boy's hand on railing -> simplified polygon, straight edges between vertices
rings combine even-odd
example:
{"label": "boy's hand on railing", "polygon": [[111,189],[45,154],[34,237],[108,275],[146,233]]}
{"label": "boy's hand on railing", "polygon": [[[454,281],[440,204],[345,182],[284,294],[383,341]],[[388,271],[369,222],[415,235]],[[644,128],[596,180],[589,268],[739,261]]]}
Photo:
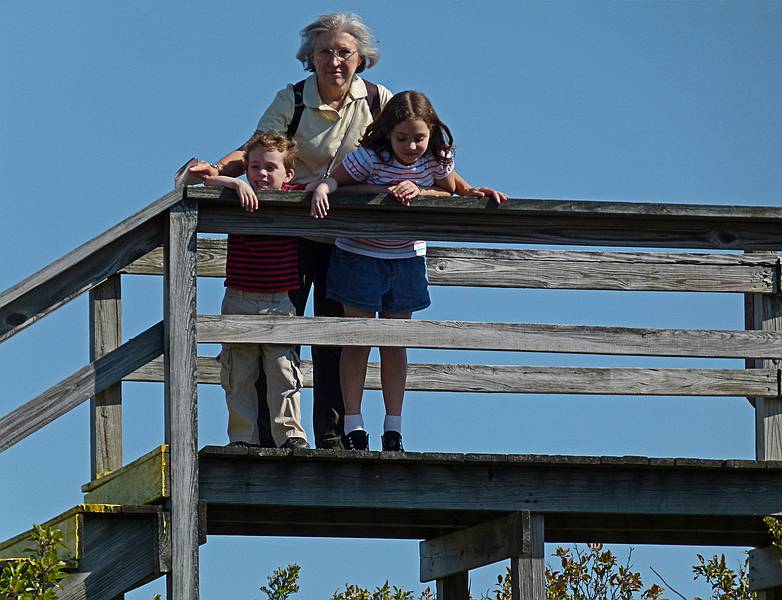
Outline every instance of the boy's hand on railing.
{"label": "boy's hand on railing", "polygon": [[241,205],[247,212],[253,212],[259,208],[259,201],[254,191],[250,185],[243,180],[236,178],[234,188],[240,200]]}
{"label": "boy's hand on railing", "polygon": [[313,192],[312,197],[310,215],[316,219],[326,218],[330,207],[328,199],[329,187],[326,183],[318,182],[314,187],[310,183],[305,189]]}
{"label": "boy's hand on railing", "polygon": [[388,188],[389,190],[394,197],[404,206],[409,206],[412,200],[413,200],[421,194],[421,191],[417,185],[410,181],[407,180]]}

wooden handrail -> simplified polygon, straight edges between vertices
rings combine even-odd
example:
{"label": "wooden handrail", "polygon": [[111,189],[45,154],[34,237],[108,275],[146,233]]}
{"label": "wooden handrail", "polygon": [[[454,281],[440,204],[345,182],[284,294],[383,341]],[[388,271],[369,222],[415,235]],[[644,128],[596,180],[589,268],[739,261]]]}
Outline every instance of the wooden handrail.
{"label": "wooden handrail", "polygon": [[0,452],[4,451],[31,434],[110,386],[163,353],[163,323],[159,322],[125,343],[115,350],[92,362],[33,399],[9,413],[0,419]]}
{"label": "wooden handrail", "polygon": [[106,278],[161,244],[163,240],[161,227],[157,217],[182,199],[181,191],[172,191],[133,215],[12,287],[0,293],[0,343],[9,338],[47,314],[97,285]]}

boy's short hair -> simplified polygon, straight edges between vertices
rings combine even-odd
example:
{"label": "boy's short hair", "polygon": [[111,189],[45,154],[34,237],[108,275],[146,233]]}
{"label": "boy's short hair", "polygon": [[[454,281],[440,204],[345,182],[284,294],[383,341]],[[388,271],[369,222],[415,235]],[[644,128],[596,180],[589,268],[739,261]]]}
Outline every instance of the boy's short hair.
{"label": "boy's short hair", "polygon": [[257,131],[244,145],[243,149],[245,153],[245,169],[247,166],[250,152],[256,148],[260,147],[284,153],[283,164],[287,170],[293,170],[296,157],[297,143],[291,139],[284,133],[277,131]]}

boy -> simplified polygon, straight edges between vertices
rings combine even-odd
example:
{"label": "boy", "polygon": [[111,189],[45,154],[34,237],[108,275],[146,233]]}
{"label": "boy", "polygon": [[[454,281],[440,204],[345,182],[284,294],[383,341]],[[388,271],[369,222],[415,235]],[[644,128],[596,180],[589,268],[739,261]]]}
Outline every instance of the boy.
{"label": "boy", "polygon": [[[229,446],[260,446],[258,422],[259,404],[255,383],[259,376],[259,363],[263,364],[267,387],[266,400],[269,410],[272,438],[277,446],[283,448],[309,448],[301,422],[300,402],[301,374],[298,368],[298,358],[292,345],[223,344],[220,356],[222,385],[225,391],[229,416],[228,425]],[[220,314],[250,314],[295,316],[295,310],[287,292],[298,288],[298,248],[296,238],[229,234],[226,268],[226,290]],[[258,208],[258,201],[253,189],[291,189],[296,143],[280,132],[257,132],[245,145],[247,183],[241,179],[223,176],[204,176],[205,185],[228,187],[235,190],[244,209],[251,212]]]}

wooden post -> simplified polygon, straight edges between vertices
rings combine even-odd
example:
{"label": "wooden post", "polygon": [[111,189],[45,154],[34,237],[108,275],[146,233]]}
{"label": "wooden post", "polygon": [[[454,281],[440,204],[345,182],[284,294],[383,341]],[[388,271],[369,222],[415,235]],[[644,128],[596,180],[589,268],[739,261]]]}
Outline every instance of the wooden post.
{"label": "wooden post", "polygon": [[[121,381],[92,397],[90,407],[91,479],[96,480],[121,467],[122,463],[122,398]],[[89,292],[90,361],[93,362],[121,345],[121,284],[120,275],[113,275]]]}
{"label": "wooden post", "polygon": [[[782,460],[782,398],[748,398],[755,408],[756,418],[756,460]],[[777,257],[777,270],[776,293],[772,295],[764,294],[745,294],[745,326],[746,330],[782,331],[782,296],[780,292],[779,259]],[[747,368],[765,368],[780,369],[780,357],[772,360],[747,359]]]}
{"label": "wooden post", "polygon": [[523,553],[511,558],[511,588],[512,600],[544,600],[546,596],[545,581],[544,532],[544,518],[542,514],[533,514],[522,512],[524,538]]}
{"label": "wooden post", "polygon": [[172,571],[167,577],[168,600],[199,600],[198,492],[196,353],[196,241],[197,207],[195,201],[186,198],[170,209],[165,232],[165,275],[164,300],[165,342],[165,438],[170,447],[171,499],[171,537]]}
{"label": "wooden post", "polygon": [[[782,398],[767,398],[755,397],[749,399],[755,408],[756,460],[782,460]],[[776,293],[772,295],[762,294],[745,294],[745,329],[782,332],[782,295],[780,295],[780,261],[774,252],[777,262]],[[780,358],[768,360],[747,359],[747,368],[780,368]],[[758,592],[758,600],[782,600],[782,587],[776,587]]]}
{"label": "wooden post", "polygon": [[436,596],[437,600],[468,600],[469,594],[468,572],[464,571],[436,580]]}

